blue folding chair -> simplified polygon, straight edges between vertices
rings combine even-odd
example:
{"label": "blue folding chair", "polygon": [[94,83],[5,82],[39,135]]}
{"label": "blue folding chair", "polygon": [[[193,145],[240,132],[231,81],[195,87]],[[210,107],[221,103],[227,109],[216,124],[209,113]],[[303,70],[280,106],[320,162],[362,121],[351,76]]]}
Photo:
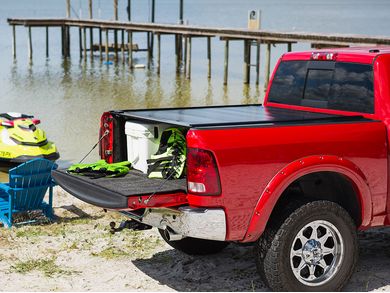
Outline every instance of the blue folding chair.
{"label": "blue folding chair", "polygon": [[[53,216],[52,202],[53,198],[53,188],[55,184],[51,176],[51,171],[57,168],[57,164],[45,159],[37,158],[22,164],[14,168],[9,171],[9,183],[0,183],[0,220],[4,225],[6,227],[10,228],[13,224],[13,214],[27,211],[42,210],[45,216],[52,220]],[[49,190],[49,202],[47,203],[43,200],[48,188]],[[20,224],[35,222],[37,220],[31,220]]]}

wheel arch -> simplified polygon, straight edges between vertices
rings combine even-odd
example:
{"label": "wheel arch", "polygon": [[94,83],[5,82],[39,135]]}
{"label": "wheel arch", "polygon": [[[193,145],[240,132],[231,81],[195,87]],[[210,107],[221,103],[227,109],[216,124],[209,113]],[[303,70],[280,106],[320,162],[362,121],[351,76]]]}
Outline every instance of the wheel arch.
{"label": "wheel arch", "polygon": [[275,175],[263,191],[257,203],[253,213],[245,236],[242,242],[252,242],[257,240],[261,235],[266,227],[268,221],[279,200],[288,187],[301,178],[307,175],[324,172],[328,172],[333,174],[337,174],[346,178],[351,183],[356,199],[360,206],[359,210],[361,219],[360,226],[368,226],[371,220],[372,215],[371,194],[365,175],[354,163],[347,159],[336,156],[321,156],[310,156],[295,161],[286,166]]}

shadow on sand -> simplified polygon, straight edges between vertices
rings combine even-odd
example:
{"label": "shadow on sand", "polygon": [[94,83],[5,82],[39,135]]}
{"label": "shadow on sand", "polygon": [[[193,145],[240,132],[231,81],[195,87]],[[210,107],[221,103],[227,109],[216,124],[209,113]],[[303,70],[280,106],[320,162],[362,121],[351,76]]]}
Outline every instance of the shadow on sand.
{"label": "shadow on sand", "polygon": [[[219,254],[207,256],[189,256],[173,249],[157,253],[152,258],[132,261],[138,268],[150,277],[175,290],[182,291],[269,291],[258,275],[256,269],[253,251],[253,247],[245,247],[232,244]],[[371,291],[390,284],[390,228],[382,228],[359,234],[360,258],[357,269],[351,280],[344,290],[349,291]]]}

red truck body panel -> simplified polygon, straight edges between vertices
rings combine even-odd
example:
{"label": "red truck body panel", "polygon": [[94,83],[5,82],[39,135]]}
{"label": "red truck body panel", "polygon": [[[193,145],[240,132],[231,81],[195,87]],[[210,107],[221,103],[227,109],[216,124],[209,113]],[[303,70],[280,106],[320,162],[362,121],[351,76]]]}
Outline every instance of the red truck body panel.
{"label": "red truck body panel", "polygon": [[273,103],[268,102],[268,94],[276,71],[281,61],[310,60],[314,51],[287,53],[281,57],[272,75],[264,102],[264,106],[349,116],[358,115],[377,120],[379,122],[363,123],[298,126],[282,126],[258,128],[240,128],[227,130],[191,130],[188,136],[188,146],[213,150],[219,165],[223,190],[220,197],[202,197],[189,194],[187,199],[191,205],[198,206],[222,207],[227,210],[228,240],[255,241],[264,230],[269,217],[282,192],[296,179],[308,173],[320,171],[331,171],[340,173],[349,178],[358,192],[362,210],[362,221],[360,229],[385,224],[387,214],[390,209],[390,203],[388,191],[388,133],[390,120],[390,47],[359,48],[350,48],[317,50],[314,52],[329,52],[337,54],[337,61],[354,63],[373,64],[374,76],[375,113],[371,114],[332,110]]}
{"label": "red truck body panel", "polygon": [[[189,147],[208,149],[213,151],[218,164],[221,178],[222,192],[220,196],[202,196],[188,195],[188,201],[190,205],[202,207],[223,207],[227,212],[227,223],[228,227],[227,240],[252,241],[258,238],[262,233],[274,206],[284,189],[297,178],[308,172],[323,170],[335,171],[345,175],[353,182],[360,195],[360,199],[363,209],[363,219],[362,228],[369,226],[373,215],[384,214],[386,206],[387,186],[387,149],[385,125],[381,122],[366,122],[368,123],[324,124],[301,126],[286,126],[243,128],[224,130],[190,130],[187,136],[187,142]],[[304,163],[297,167],[291,167],[296,161]],[[283,170],[287,170],[281,177],[277,178]]]}

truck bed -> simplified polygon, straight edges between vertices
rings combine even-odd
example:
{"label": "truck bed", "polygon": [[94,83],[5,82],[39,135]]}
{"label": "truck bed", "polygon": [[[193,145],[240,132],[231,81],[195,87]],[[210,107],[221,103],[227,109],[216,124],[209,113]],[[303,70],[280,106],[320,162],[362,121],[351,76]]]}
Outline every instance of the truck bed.
{"label": "truck bed", "polygon": [[318,122],[318,123],[350,121],[359,120],[364,119],[360,116],[350,117],[326,114],[293,110],[268,107],[264,107],[260,105],[237,105],[233,106],[222,106],[202,107],[186,108],[164,109],[136,110],[113,111],[112,114],[124,117],[126,119],[133,119],[151,122],[155,122],[171,124],[184,127],[191,128],[229,127],[250,125],[283,124],[300,124]]}
{"label": "truck bed", "polygon": [[58,182],[61,186],[65,190],[81,200],[100,207],[111,209],[123,209],[128,208],[128,203],[129,197],[140,196],[144,195],[148,196],[155,193],[156,197],[160,194],[186,193],[186,179],[168,180],[154,179],[150,179],[144,174],[136,170],[131,170],[125,177],[91,179],[85,176],[68,174],[65,170],[56,170],[52,172],[53,179]]}

